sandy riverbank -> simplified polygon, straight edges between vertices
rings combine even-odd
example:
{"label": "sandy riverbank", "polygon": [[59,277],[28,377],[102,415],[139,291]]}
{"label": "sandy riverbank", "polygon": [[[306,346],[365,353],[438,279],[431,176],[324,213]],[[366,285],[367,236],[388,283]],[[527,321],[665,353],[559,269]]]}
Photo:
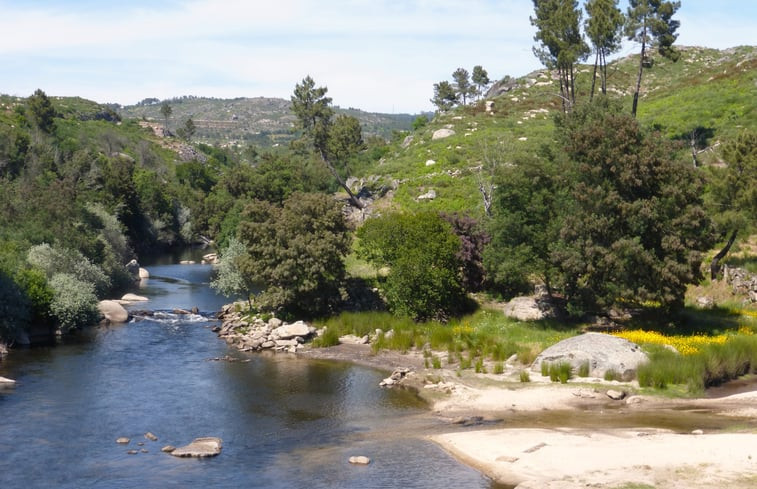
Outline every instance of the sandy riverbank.
{"label": "sandy riverbank", "polygon": [[[401,366],[416,369],[409,382],[430,404],[434,414],[450,419],[474,416],[504,420],[488,429],[470,428],[462,432],[457,426],[448,433],[435,435],[430,438],[460,460],[476,468],[497,482],[522,489],[573,489],[589,487],[610,488],[636,487],[661,489],[726,487],[740,489],[757,488],[757,392],[747,392],[716,399],[670,399],[648,396],[633,396],[616,402],[605,395],[607,390],[633,390],[633,386],[585,379],[566,385],[548,383],[536,373],[531,383],[525,384],[513,380],[516,369],[501,376],[466,374],[459,378],[454,371],[423,369],[423,356],[390,352],[373,355],[367,345],[341,345],[337,347],[310,351],[304,354],[316,358],[349,361],[386,370]],[[712,429],[682,431],[644,427],[615,427],[600,419],[604,411],[612,411],[615,421],[626,415],[640,420],[663,412],[672,418],[698,412],[701,419],[711,419],[711,426],[731,426],[728,430]],[[509,420],[518,418],[517,426],[528,425],[529,415],[542,421],[533,425],[540,426],[554,414],[557,424],[566,411],[585,414],[579,427],[547,423],[548,428],[507,427]]]}

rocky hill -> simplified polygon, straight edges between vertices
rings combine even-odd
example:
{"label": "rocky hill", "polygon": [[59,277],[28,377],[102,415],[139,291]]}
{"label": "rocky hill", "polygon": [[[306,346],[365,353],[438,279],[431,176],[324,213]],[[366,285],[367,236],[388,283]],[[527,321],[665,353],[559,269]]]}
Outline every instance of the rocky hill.
{"label": "rocky hill", "polygon": [[[486,97],[474,104],[437,115],[425,126],[409,134],[402,143],[397,143],[379,163],[354,180],[357,185],[368,182],[374,188],[391,189],[382,205],[408,209],[428,208],[446,211],[462,211],[482,216],[485,209],[479,185],[486,184],[489,171],[498,164],[506,164],[520,154],[534,154],[543,143],[553,139],[553,116],[560,111],[559,80],[545,68],[520,78],[495,85]],[[757,128],[757,46],[745,46],[724,50],[680,46],[681,59],[675,63],[655,56],[652,68],[644,70],[638,116],[644,125],[658,129],[665,135],[681,142],[681,158],[691,158],[692,143],[700,164],[716,164],[720,162],[719,143],[733,137],[745,127]],[[608,95],[620,99],[629,112],[638,64],[638,54],[612,62],[608,69]],[[577,76],[577,103],[588,101],[593,65],[580,65]]]}
{"label": "rocky hill", "polygon": [[[168,100],[173,112],[169,119],[169,128],[174,129],[182,124],[191,116],[197,128],[196,139],[213,144],[253,144],[266,147],[291,140],[294,118],[290,110],[290,102],[284,99],[264,97],[225,99],[185,96]],[[416,116],[408,114],[386,114],[365,112],[354,108],[344,109],[337,108],[337,112],[350,114],[360,120],[365,134],[389,138],[395,130],[409,130]],[[119,108],[122,117],[144,119],[151,121],[164,121],[160,111],[163,101],[156,99],[146,99],[138,104]]]}

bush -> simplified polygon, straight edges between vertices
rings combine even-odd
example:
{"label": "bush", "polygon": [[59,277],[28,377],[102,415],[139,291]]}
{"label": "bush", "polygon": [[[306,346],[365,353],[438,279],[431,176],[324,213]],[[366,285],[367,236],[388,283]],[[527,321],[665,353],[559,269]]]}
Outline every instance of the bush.
{"label": "bush", "polygon": [[460,239],[453,233],[450,225],[436,213],[425,212],[416,214],[396,214],[383,216],[366,222],[358,231],[359,244],[358,255],[373,264],[377,269],[388,267],[390,272],[381,285],[389,307],[395,314],[407,316],[417,320],[436,318],[444,319],[463,310],[467,305],[467,300],[462,284],[461,269],[459,257]]}
{"label": "bush", "polygon": [[90,283],[82,281],[70,274],[58,273],[51,278],[50,285],[55,293],[50,309],[54,319],[64,333],[77,328],[94,324],[99,320],[99,314],[94,286]]}
{"label": "bush", "polygon": [[11,342],[16,339],[18,333],[28,322],[30,318],[30,305],[28,300],[20,287],[0,270],[0,297],[3,297],[0,301],[0,342]]}
{"label": "bush", "polygon": [[243,219],[239,226],[239,238],[246,245],[247,253],[239,260],[240,270],[246,282],[260,284],[265,288],[255,299],[257,307],[284,317],[299,316],[314,317],[331,313],[342,301],[342,289],[345,272],[343,260],[350,247],[350,238],[338,203],[328,195],[295,193],[280,206],[261,201],[254,201],[245,208]]}
{"label": "bush", "polygon": [[110,287],[111,283],[109,278],[100,267],[94,264],[78,251],[46,244],[31,247],[27,255],[27,261],[32,265],[44,271],[49,281],[57,274],[70,274],[80,281],[91,284],[96,294],[101,295],[106,293]]}

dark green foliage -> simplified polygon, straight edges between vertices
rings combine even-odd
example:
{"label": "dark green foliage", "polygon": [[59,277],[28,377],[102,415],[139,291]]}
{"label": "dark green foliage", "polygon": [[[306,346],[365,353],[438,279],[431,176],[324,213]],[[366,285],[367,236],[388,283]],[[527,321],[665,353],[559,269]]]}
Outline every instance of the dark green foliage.
{"label": "dark green foliage", "polygon": [[468,97],[473,94],[475,90],[475,86],[471,84],[469,72],[463,68],[458,68],[452,74],[454,82],[455,91],[458,99],[462,99],[462,104],[466,106]]}
{"label": "dark green foliage", "polygon": [[476,93],[479,95],[483,94],[484,89],[490,84],[490,80],[487,71],[480,65],[476,65],[473,69],[471,79],[473,84],[476,85]]}
{"label": "dark green foliage", "polygon": [[28,107],[31,113],[33,119],[39,129],[45,133],[51,134],[53,130],[56,114],[56,112],[52,104],[43,90],[37,89],[32,96],[29,97],[28,103]]}
{"label": "dark green foliage", "polygon": [[584,59],[589,52],[589,48],[584,41],[580,29],[581,11],[576,0],[533,0],[535,12],[535,16],[530,18],[532,25],[536,27],[537,31],[534,38],[539,44],[533,48],[534,53],[547,68],[557,70],[560,78],[560,88],[564,110],[569,110],[575,102],[575,64],[580,60]]}
{"label": "dark green foliage", "polygon": [[646,52],[648,48],[656,47],[659,54],[664,57],[673,61],[677,61],[681,54],[672,46],[677,37],[676,31],[680,25],[680,22],[671,18],[680,6],[680,1],[648,0],[630,0],[626,18],[626,34],[629,40],[633,40],[641,44],[641,48],[636,87],[633,98],[632,115],[636,116],[642,77],[644,67],[648,62]]}
{"label": "dark green foliage", "polygon": [[701,253],[711,245],[710,225],[702,207],[700,176],[688,165],[675,160],[674,148],[657,134],[644,131],[633,118],[613,111],[605,104],[594,104],[576,111],[560,121],[561,143],[573,169],[571,174],[572,204],[562,224],[559,247],[551,254],[563,275],[564,291],[572,305],[585,310],[608,307],[619,301],[655,301],[667,307],[681,307],[686,286],[700,279]]}
{"label": "dark green foliage", "polygon": [[15,340],[17,334],[27,325],[30,319],[30,307],[28,299],[24,293],[18,285],[0,269],[0,297],[3,297],[0,301],[0,342],[10,342]]}
{"label": "dark green foliage", "polygon": [[261,201],[254,201],[245,208],[239,228],[239,238],[247,246],[247,255],[240,260],[240,269],[246,281],[263,285],[265,289],[254,299],[259,309],[286,315],[302,315],[311,317],[325,314],[334,309],[341,301],[341,288],[344,278],[344,266],[343,259],[349,249],[350,239],[338,204],[330,197],[320,194],[294,193],[280,206]]}
{"label": "dark green foliage", "polygon": [[433,318],[443,319],[462,311],[467,305],[460,272],[460,240],[454,233],[449,223],[435,213],[423,212],[416,214],[397,214],[384,216],[367,221],[358,231],[359,245],[358,254],[378,268],[389,267],[389,274],[381,285],[388,304],[393,312],[419,320]]}
{"label": "dark green foliage", "polygon": [[585,22],[585,28],[587,36],[591,42],[595,53],[594,71],[592,81],[591,97],[593,97],[597,71],[599,67],[601,81],[601,92],[606,95],[607,69],[607,56],[617,52],[621,45],[621,32],[626,19],[618,7],[618,0],[588,0],[585,5],[588,17]]}
{"label": "dark green foliage", "polygon": [[489,228],[492,244],[485,249],[484,262],[487,272],[487,281],[491,287],[508,296],[530,291],[532,282],[536,280],[552,288],[558,278],[552,252],[559,239],[562,220],[568,208],[568,195],[564,177],[552,157],[519,159],[512,165],[499,167],[495,179],[496,190],[494,194],[493,215]]}
{"label": "dark green foliage", "polygon": [[429,120],[427,116],[423,115],[418,115],[414,120],[412,125],[413,129],[417,131],[419,129],[426,126],[428,124]]}
{"label": "dark green foliage", "polygon": [[294,93],[291,98],[292,111],[297,118],[298,129],[302,130],[304,138],[311,144],[315,152],[340,186],[349,196],[351,204],[362,210],[363,205],[346,184],[345,175],[348,170],[349,159],[364,148],[359,121],[355,117],[342,115],[333,120],[333,110],[330,106],[332,98],[326,97],[327,87],[315,87],[315,81],[308,75],[301,83],[296,85]]}
{"label": "dark green foliage", "polygon": [[447,81],[442,81],[433,85],[434,93],[434,97],[430,100],[437,108],[438,111],[445,112],[454,107],[459,101],[457,92],[453,86]]}

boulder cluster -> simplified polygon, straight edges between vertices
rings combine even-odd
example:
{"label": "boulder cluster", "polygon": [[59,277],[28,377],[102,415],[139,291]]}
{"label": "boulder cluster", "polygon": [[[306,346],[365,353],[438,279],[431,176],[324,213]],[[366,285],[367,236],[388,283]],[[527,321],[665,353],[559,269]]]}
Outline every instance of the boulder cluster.
{"label": "boulder cluster", "polygon": [[287,323],[275,317],[265,320],[260,317],[249,318],[246,310],[237,303],[224,306],[219,316],[222,322],[221,326],[214,328],[220,338],[224,339],[231,345],[242,351],[259,351],[264,350],[283,351],[294,353],[306,343],[319,335],[315,327],[309,325],[302,321]]}
{"label": "boulder cluster", "polygon": [[723,274],[725,282],[732,286],[734,294],[746,296],[745,302],[757,302],[757,274],[752,274],[744,269],[724,266]]}

